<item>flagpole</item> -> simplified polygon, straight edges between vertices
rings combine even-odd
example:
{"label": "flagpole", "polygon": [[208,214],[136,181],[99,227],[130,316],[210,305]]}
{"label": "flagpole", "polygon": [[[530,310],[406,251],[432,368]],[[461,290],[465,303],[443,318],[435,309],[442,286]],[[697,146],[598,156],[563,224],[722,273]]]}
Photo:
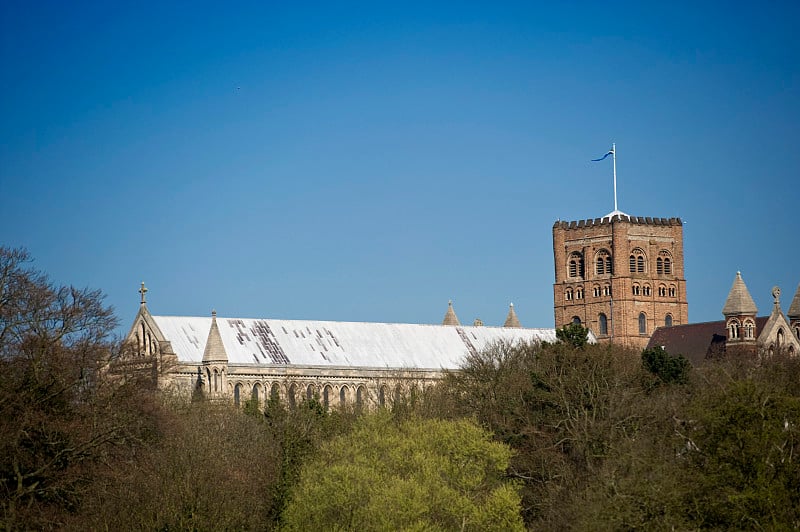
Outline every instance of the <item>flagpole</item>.
{"label": "flagpole", "polygon": [[614,198],[614,212],[617,212],[618,208],[617,201],[617,190],[616,167],[616,156],[615,143],[612,143],[612,148],[613,170],[613,176]]}

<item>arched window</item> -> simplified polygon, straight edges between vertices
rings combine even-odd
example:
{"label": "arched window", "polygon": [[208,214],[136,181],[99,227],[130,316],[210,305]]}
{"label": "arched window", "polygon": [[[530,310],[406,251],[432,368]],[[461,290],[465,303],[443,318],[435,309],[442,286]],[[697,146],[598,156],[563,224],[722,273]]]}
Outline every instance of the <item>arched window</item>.
{"label": "arched window", "polygon": [[584,273],[584,263],[582,254],[578,252],[572,252],[569,257],[568,262],[569,273],[569,277],[575,278],[576,277],[583,277]]}
{"label": "arched window", "polygon": [[220,388],[220,376],[217,370],[218,369],[214,369],[213,376],[213,388],[214,392],[218,392]]}
{"label": "arched window", "polygon": [[665,316],[665,327],[672,327],[673,325],[673,318],[670,313]]}
{"label": "arched window", "polygon": [[651,294],[651,287],[648,285],[644,285],[643,288],[643,295],[646,296],[650,296]]}
{"label": "arched window", "polygon": [[639,296],[641,291],[640,287],[638,284],[634,284],[632,287],[632,294],[635,296]]}
{"label": "arched window", "polygon": [[584,292],[583,288],[579,287],[577,287],[575,295],[576,295],[576,299],[580,299],[579,300],[584,298]]}
{"label": "arched window", "polygon": [[344,385],[340,387],[339,398],[340,406],[344,407],[347,403],[348,399],[348,395],[349,390],[347,386],[345,385]]}
{"label": "arched window", "polygon": [[794,329],[795,333],[795,335],[799,340],[800,338],[800,326],[796,326]]}
{"label": "arched window", "polygon": [[606,296],[610,296],[612,295],[611,286],[609,285],[604,285],[603,290],[603,295]]}
{"label": "arched window", "polygon": [[728,323],[728,338],[732,340],[740,338],[740,330],[741,326],[738,320],[732,318]]}
{"label": "arched window", "polygon": [[666,297],[667,293],[667,289],[665,285],[659,285],[658,290],[658,295],[661,297]]}
{"label": "arched window", "polygon": [[634,248],[631,253],[629,264],[631,273],[643,273],[646,271],[645,266],[645,256],[644,251],[640,248]]}
{"label": "arched window", "polygon": [[602,249],[597,252],[595,262],[595,271],[597,275],[612,274],[612,262],[610,253],[606,249]]}
{"label": "arched window", "polygon": [[599,326],[599,331],[601,335],[607,335],[608,333],[608,324],[606,315],[604,313],[600,313],[598,318]]}
{"label": "arched window", "polygon": [[642,334],[647,334],[647,329],[646,316],[643,312],[639,314],[638,322],[639,328],[639,333]]}
{"label": "arched window", "polygon": [[294,409],[296,406],[296,401],[297,387],[293,382],[288,389],[288,403],[290,408]]}
{"label": "arched window", "polygon": [[594,287],[593,285],[593,296],[596,297],[600,297],[601,293],[601,289],[599,285],[595,285]]}
{"label": "arched window", "polygon": [[385,385],[381,385],[379,389],[378,394],[378,400],[379,406],[383,407],[384,406],[386,405],[386,400],[387,388]]}
{"label": "arched window", "polygon": [[755,325],[753,321],[747,318],[744,323],[744,337],[747,339],[753,339],[754,335]]}
{"label": "arched window", "polygon": [[656,262],[657,268],[657,274],[662,275],[671,275],[672,271],[672,261],[670,252],[666,250],[659,250],[658,257]]}
{"label": "arched window", "polygon": [[357,388],[356,395],[356,404],[358,408],[359,408],[363,407],[366,396],[366,390],[364,386],[360,386]]}
{"label": "arched window", "polygon": [[581,321],[580,317],[576,316],[573,316],[572,321],[573,324],[577,325],[581,325],[582,322]]}
{"label": "arched window", "polygon": [[260,392],[261,386],[258,382],[253,385],[251,396],[252,400],[257,403],[260,401]]}
{"label": "arched window", "polygon": [[782,348],[785,341],[784,332],[783,328],[779,328],[778,332],[777,333],[777,345],[779,349]]}
{"label": "arched window", "polygon": [[332,394],[332,387],[329,385],[325,385],[323,389],[322,398],[323,400],[323,404],[326,409],[328,409],[330,405],[330,397]]}
{"label": "arched window", "polygon": [[306,399],[310,401],[314,398],[316,394],[316,390],[313,384],[308,384],[308,385],[306,389]]}
{"label": "arched window", "polygon": [[565,291],[565,300],[569,301],[573,299],[573,292],[572,288],[567,288]]}
{"label": "arched window", "polygon": [[275,400],[279,400],[280,398],[280,388],[278,384],[279,383],[273,383],[270,390],[270,399]]}
{"label": "arched window", "polygon": [[669,288],[669,296],[672,297],[676,297],[676,290],[675,286],[671,285]]}
{"label": "arched window", "polygon": [[240,401],[242,385],[238,382],[234,387],[234,402],[236,406],[240,406]]}

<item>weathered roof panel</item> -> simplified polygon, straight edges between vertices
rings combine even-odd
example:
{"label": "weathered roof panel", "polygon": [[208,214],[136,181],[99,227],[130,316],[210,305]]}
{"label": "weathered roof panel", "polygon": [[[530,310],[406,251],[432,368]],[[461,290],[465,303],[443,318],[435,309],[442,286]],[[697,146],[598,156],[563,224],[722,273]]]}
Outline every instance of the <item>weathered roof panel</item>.
{"label": "weathered roof panel", "polygon": [[[555,329],[527,329],[515,328],[323,321],[226,318],[216,317],[219,331],[230,364],[291,364],[296,365],[436,369],[457,369],[469,351],[478,351],[497,341],[518,342],[543,341],[556,342]],[[180,362],[201,363],[213,318],[191,317],[152,316],[177,355]]]}

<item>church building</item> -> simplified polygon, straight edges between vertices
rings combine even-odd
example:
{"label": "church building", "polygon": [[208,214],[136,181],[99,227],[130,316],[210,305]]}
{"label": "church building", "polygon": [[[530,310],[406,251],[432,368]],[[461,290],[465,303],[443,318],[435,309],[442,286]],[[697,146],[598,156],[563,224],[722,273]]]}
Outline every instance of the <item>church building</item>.
{"label": "church building", "polygon": [[150,314],[145,297],[147,290],[142,282],[139,311],[127,336],[128,353],[116,363],[116,371],[137,371],[151,374],[158,388],[186,396],[200,393],[207,398],[230,401],[239,405],[250,399],[263,405],[268,397],[275,396],[289,406],[316,396],[326,407],[371,407],[391,404],[395,399],[412,397],[443,376],[445,370],[458,370],[468,357],[498,342],[557,342],[555,329],[522,328],[512,303],[503,327],[482,326],[478,320],[472,326],[462,326],[450,301],[442,325],[239,318],[217,316],[213,310],[210,317],[163,316]]}
{"label": "church building", "polygon": [[600,342],[610,342],[632,348],[644,349],[656,327],[678,325],[688,323],[688,307],[684,274],[683,225],[680,218],[656,218],[631,216],[615,210],[602,218],[573,221],[556,221],[553,227],[553,250],[555,270],[554,297],[555,327],[561,327],[569,323],[579,323],[592,330]]}
{"label": "church building", "polygon": [[772,288],[773,305],[769,316],[757,316],[757,307],[744,282],[741,273],[737,272],[733,284],[722,309],[724,320],[660,328],[655,331],[647,347],[651,348],[660,346],[673,355],[683,355],[696,365],[708,359],[734,354],[756,357],[768,357],[780,353],[792,356],[800,354],[800,284],[785,316],[782,311],[780,299],[781,291],[779,287]]}

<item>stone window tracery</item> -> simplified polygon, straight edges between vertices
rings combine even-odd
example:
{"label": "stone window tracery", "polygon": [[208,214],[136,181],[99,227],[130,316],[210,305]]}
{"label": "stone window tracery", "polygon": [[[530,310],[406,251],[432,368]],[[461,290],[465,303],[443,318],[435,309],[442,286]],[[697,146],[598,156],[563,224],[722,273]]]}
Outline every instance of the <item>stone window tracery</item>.
{"label": "stone window tracery", "polygon": [[632,293],[634,296],[638,296],[641,294],[641,290],[640,285],[636,284],[635,283],[632,287]]}
{"label": "stone window tracery", "polygon": [[613,272],[611,255],[606,249],[602,249],[597,252],[595,261],[596,273],[597,275],[612,274]]}
{"label": "stone window tracery", "polygon": [[744,322],[744,337],[747,339],[753,339],[755,330],[755,323],[750,319],[746,319]]}
{"label": "stone window tracery", "polygon": [[568,262],[569,273],[569,277],[573,278],[584,277],[584,264],[583,255],[579,252],[572,252],[569,257]]}
{"label": "stone window tracery", "polygon": [[642,291],[644,296],[650,296],[651,294],[651,287],[648,285],[644,285]]}
{"label": "stone window tracery", "polygon": [[579,300],[584,298],[584,292],[583,288],[580,288],[580,287],[576,289],[575,294],[576,299],[578,299]]}
{"label": "stone window tracery", "polygon": [[657,274],[662,275],[672,275],[672,261],[670,252],[666,250],[660,250],[658,256],[656,263],[657,267]]}
{"label": "stone window tracery", "polygon": [[601,289],[599,285],[595,285],[594,287],[593,285],[593,296],[596,297],[600,297],[601,293]]}
{"label": "stone window tracery", "polygon": [[669,288],[669,297],[676,297],[676,289],[674,285],[671,285]]}
{"label": "stone window tracery", "polygon": [[667,289],[665,285],[659,285],[658,290],[658,295],[661,297],[666,297],[667,293]]}
{"label": "stone window tracery", "polygon": [[740,338],[740,333],[741,325],[738,320],[734,319],[730,319],[728,323],[728,338],[732,340]]}
{"label": "stone window tracery", "polygon": [[610,296],[612,295],[611,286],[609,285],[604,285],[603,290],[603,295],[606,296]]}
{"label": "stone window tracery", "polygon": [[631,253],[629,261],[629,265],[630,273],[645,273],[646,271],[645,262],[646,264],[646,259],[644,251],[640,248],[634,248]]}

